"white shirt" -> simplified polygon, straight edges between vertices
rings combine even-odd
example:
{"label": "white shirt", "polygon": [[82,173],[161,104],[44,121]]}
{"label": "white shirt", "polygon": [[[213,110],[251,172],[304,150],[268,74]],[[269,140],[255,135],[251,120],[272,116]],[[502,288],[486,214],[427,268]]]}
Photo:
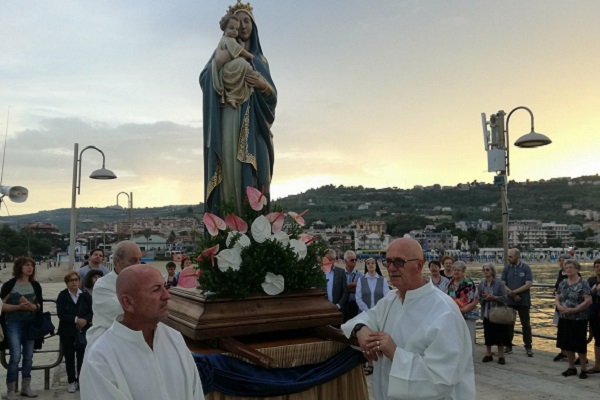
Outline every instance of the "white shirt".
{"label": "white shirt", "polygon": [[374,363],[373,392],[376,400],[407,399],[435,399],[476,400],[474,370],[470,335],[462,314],[451,298],[434,287],[429,281],[427,284],[415,290],[407,291],[404,302],[398,296],[396,290],[391,291],[371,309],[360,314],[341,326],[347,338],[351,335],[354,326],[359,323],[366,324],[373,332],[378,330],[388,332],[396,344],[397,348],[392,361],[386,357]]}
{"label": "white shirt", "polygon": [[116,282],[118,275],[113,271],[97,280],[94,286],[92,298],[92,307],[94,315],[92,327],[86,332],[87,346],[88,348],[112,325],[116,317],[124,312],[123,311],[116,294]]}
{"label": "white shirt", "polygon": [[121,324],[118,319],[86,352],[80,378],[81,400],[162,400],[166,399],[189,400],[202,400],[204,397],[198,371],[192,356],[179,332],[161,323],[157,325],[154,335],[153,350],[148,346],[141,331],[134,331]]}

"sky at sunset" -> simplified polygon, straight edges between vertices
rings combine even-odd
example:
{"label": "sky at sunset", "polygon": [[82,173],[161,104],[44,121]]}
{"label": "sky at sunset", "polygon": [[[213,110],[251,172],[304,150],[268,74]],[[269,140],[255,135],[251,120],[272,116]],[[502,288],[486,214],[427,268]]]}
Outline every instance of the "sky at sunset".
{"label": "sky at sunset", "polygon": [[[453,185],[468,181],[493,182],[484,153],[480,115],[527,105],[534,113],[536,131],[546,134],[554,143],[537,149],[519,149],[511,145],[511,178],[520,181],[599,173],[600,125],[600,0],[415,1],[379,1],[337,0],[277,1],[255,0],[252,4],[262,46],[279,94],[274,126],[275,164],[271,193],[277,198],[327,184],[354,186],[411,188],[415,185]],[[197,78],[221,38],[218,22],[233,1],[194,0],[64,1],[2,1],[0,21],[0,133],[8,132],[2,184],[27,186],[30,198],[22,204],[7,202],[11,215],[70,207],[73,172],[73,146],[97,146],[106,154],[106,167],[114,171],[119,179],[108,181],[86,179],[91,172],[101,166],[101,155],[89,150],[83,155],[81,195],[77,198],[78,206],[103,207],[115,204],[119,191],[134,192],[134,207],[200,203],[203,198],[202,95]],[[526,111],[517,111],[510,119],[510,143],[529,131],[530,119]],[[8,215],[3,206],[0,215]]]}

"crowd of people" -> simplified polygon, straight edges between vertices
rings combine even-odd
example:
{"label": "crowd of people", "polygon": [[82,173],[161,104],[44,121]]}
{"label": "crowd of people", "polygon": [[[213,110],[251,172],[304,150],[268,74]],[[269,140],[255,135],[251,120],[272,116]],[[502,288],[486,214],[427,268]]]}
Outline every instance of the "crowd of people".
{"label": "crowd of people", "polygon": [[[114,268],[111,272],[103,266],[104,254],[103,249],[93,249],[78,271],[68,271],[64,277],[65,288],[57,296],[56,309],[59,322],[57,332],[65,361],[68,383],[67,392],[73,393],[80,389],[82,399],[133,399],[168,398],[176,394],[174,398],[203,399],[199,375],[191,354],[180,333],[159,323],[168,313],[168,288],[177,285],[173,266],[169,265],[165,278],[153,267],[141,264],[141,251],[133,241],[123,241],[113,247]],[[28,256],[15,259],[12,279],[2,285],[0,296],[3,300],[0,321],[10,355],[7,372],[7,400],[16,400],[19,363],[21,363],[21,396],[37,397],[31,386],[31,377],[33,350],[41,348],[43,337],[36,337],[36,316],[44,311],[42,286],[35,280],[36,262]],[[146,365],[143,371],[131,365]],[[169,373],[164,372],[163,365],[168,365]],[[150,365],[155,365],[155,370],[149,372]],[[182,263],[182,270],[190,265],[186,264]],[[113,371],[110,378],[106,371]]]}
{"label": "crowd of people", "polygon": [[[492,349],[496,346],[499,365],[506,365],[506,354],[513,353],[514,327],[518,316],[523,332],[523,345],[526,357],[533,357],[533,348],[530,316],[533,275],[530,267],[521,259],[519,250],[515,248],[508,251],[508,264],[498,276],[494,263],[485,263],[481,268],[482,278],[478,285],[467,275],[467,263],[448,256],[428,262],[430,277],[427,283],[420,273],[414,275],[414,281],[407,280],[406,264],[415,263],[418,272],[425,262],[422,250],[408,238],[391,244],[383,264],[387,267],[391,283],[397,290],[373,301],[368,307],[359,306],[359,314],[354,316],[345,314],[342,328],[348,337],[355,336],[369,362],[364,373],[373,373],[373,360],[383,361],[375,364],[374,390],[376,398],[397,398],[390,395],[395,391],[402,392],[406,399],[428,389],[433,393],[446,393],[439,398],[469,398],[468,385],[449,379],[439,386],[417,388],[410,385],[421,370],[438,374],[436,360],[429,360],[426,348],[435,348],[435,338],[424,344],[416,345],[417,338],[402,334],[403,328],[392,318],[399,318],[395,313],[402,314],[403,324],[410,326],[421,335],[433,328],[411,321],[406,309],[413,305],[407,299],[429,284],[453,302],[464,323],[458,328],[450,324],[464,345],[460,350],[463,359],[470,357],[474,350],[476,321],[481,319],[483,323],[485,354],[481,362],[486,363],[494,361]],[[600,372],[600,258],[593,262],[595,275],[587,280],[580,275],[580,263],[565,254],[558,258],[561,268],[558,274],[555,290],[557,336],[556,345],[561,351],[554,361],[566,358],[569,366],[561,375],[566,376],[577,375],[583,380],[590,374]],[[595,364],[588,369],[586,336],[589,324],[594,337]],[[344,255],[347,282],[350,282],[355,256],[351,251],[349,259]],[[328,254],[323,265],[326,277],[335,275],[337,271],[325,265],[333,265],[333,256]],[[344,293],[343,280],[338,291],[341,302],[337,307],[343,310],[350,297]],[[508,319],[500,321],[493,317],[498,309],[514,310]],[[371,272],[377,260],[367,259],[366,266]],[[448,362],[452,368],[467,368]],[[431,304],[423,307],[422,313],[426,313]],[[331,284],[328,279],[328,293],[332,293]],[[358,288],[365,281],[358,277]],[[581,365],[579,374],[575,365]],[[400,303],[394,307],[399,297]]]}
{"label": "crowd of people", "polygon": [[[340,311],[343,317],[342,329],[347,336],[355,336],[367,361],[364,368],[366,374],[373,374],[373,391],[377,399],[422,397],[423,393],[431,397],[458,399],[475,398],[473,357],[476,319],[482,318],[485,347],[484,364],[495,360],[491,349],[496,346],[499,365],[507,364],[505,355],[512,352],[514,324],[492,321],[493,310],[504,305],[514,310],[523,328],[523,340],[526,356],[533,357],[530,321],[532,270],[521,260],[519,249],[510,249],[508,255],[509,264],[499,276],[493,263],[482,265],[482,279],[477,286],[467,273],[467,265],[448,256],[428,262],[430,279],[423,276],[424,257],[419,243],[407,237],[392,242],[382,263],[387,270],[390,281],[383,276],[377,259],[367,257],[363,271],[358,271],[356,252],[348,251],[343,254],[344,268],[335,267],[336,253],[329,249],[322,260],[328,298]],[[76,272],[70,270],[64,277],[65,288],[57,296],[58,333],[65,360],[69,392],[81,391],[81,399],[118,398],[165,398],[173,395],[173,381],[182,398],[203,399],[198,371],[181,334],[160,322],[168,313],[169,288],[178,286],[182,273],[176,274],[176,264],[168,262],[163,276],[153,267],[142,264],[140,247],[130,241],[122,241],[113,248],[114,267],[112,271],[103,268],[104,252],[100,249],[92,250],[86,264]],[[583,379],[590,373],[600,372],[600,295],[600,259],[594,261],[594,276],[586,280],[580,273],[580,263],[563,255],[559,260],[561,266],[555,286],[557,346],[561,351],[554,360],[565,358],[569,364],[563,376],[577,375]],[[32,316],[43,311],[43,287],[35,280],[36,264],[32,258],[22,257],[14,261],[12,279],[2,285],[0,296],[3,302],[0,320],[10,354],[7,373],[7,400],[17,399],[16,383],[21,362],[21,396],[36,397],[31,384],[32,357],[34,348],[40,348],[42,341],[31,332]],[[589,323],[594,336],[595,364],[588,370],[586,336]],[[191,267],[189,258],[180,264],[182,272]],[[133,365],[147,365],[142,372]],[[168,373],[157,365],[168,366]],[[438,377],[431,381],[431,373]]]}

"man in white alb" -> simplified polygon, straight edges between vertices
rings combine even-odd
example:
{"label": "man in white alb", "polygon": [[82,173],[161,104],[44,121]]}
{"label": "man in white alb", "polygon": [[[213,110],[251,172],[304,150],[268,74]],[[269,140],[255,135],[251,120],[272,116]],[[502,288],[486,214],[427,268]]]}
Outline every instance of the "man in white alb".
{"label": "man in white alb", "polygon": [[94,287],[92,299],[92,307],[94,315],[93,324],[86,334],[88,350],[94,342],[111,326],[117,316],[123,312],[122,308],[117,298],[116,291],[116,281],[119,273],[126,268],[140,263],[142,255],[140,248],[133,241],[121,241],[114,246],[113,253],[114,270],[97,281]]}
{"label": "man in white alb", "polygon": [[347,337],[355,335],[365,356],[374,362],[373,393],[376,400],[401,399],[432,399],[475,400],[475,383],[470,334],[463,317],[455,303],[447,296],[422,277],[424,259],[422,249],[418,242],[410,238],[402,238],[393,241],[387,250],[386,263],[390,279],[396,290],[391,291],[371,309],[360,314],[343,325],[342,329]]}
{"label": "man in white alb", "polygon": [[204,398],[198,370],[181,334],[160,322],[169,315],[168,302],[170,296],[160,272],[151,266],[139,264],[128,268],[119,274],[116,285],[118,298],[124,313],[118,317],[111,326],[87,351],[81,373],[80,382],[82,400],[161,400],[166,399],[203,400]]}

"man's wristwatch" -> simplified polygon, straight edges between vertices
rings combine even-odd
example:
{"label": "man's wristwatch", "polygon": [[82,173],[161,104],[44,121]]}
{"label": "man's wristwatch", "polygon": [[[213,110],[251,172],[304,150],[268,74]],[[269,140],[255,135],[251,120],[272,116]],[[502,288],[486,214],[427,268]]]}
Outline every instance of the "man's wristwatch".
{"label": "man's wristwatch", "polygon": [[359,330],[366,326],[365,324],[360,323],[356,325],[355,326],[352,331],[352,336],[357,337],[357,334]]}

